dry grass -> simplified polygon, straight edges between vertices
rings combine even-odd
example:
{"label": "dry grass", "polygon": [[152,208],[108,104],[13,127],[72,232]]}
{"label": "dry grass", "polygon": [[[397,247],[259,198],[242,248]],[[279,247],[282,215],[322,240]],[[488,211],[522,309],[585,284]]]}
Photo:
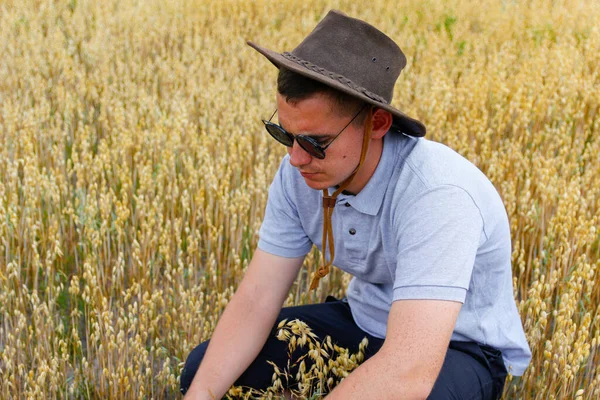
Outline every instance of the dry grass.
{"label": "dry grass", "polygon": [[[600,262],[600,27],[600,7],[595,0],[466,1],[370,1],[368,7],[349,1],[172,1],[79,1],[3,0],[0,6],[0,398],[87,398],[92,399],[171,398],[177,396],[181,363],[192,347],[210,336],[218,317],[237,286],[255,246],[268,186],[284,150],[267,137],[259,121],[273,110],[275,68],[244,44],[247,38],[274,49],[291,50],[332,6],[373,23],[399,42],[410,61],[397,86],[394,104],[427,124],[430,138],[446,143],[477,164],[499,189],[509,213],[514,243],[514,291],[533,352],[533,363],[521,380],[510,383],[505,398],[548,399],[561,398],[594,399],[600,395],[600,290],[595,279]],[[348,277],[336,272],[313,294],[306,294],[307,276],[318,257],[311,253],[304,273],[290,294],[288,304],[315,302],[328,293],[341,294]]]}

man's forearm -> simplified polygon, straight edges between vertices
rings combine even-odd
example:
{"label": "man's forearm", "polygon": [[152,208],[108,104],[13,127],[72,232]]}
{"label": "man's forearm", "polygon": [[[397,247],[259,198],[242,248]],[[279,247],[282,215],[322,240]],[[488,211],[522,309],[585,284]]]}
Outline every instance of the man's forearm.
{"label": "man's forearm", "polygon": [[257,356],[263,346],[281,308],[281,304],[262,304],[246,292],[238,292],[234,296],[224,312],[216,328],[202,362],[185,397],[186,400],[199,399],[220,399]]}
{"label": "man's forearm", "polygon": [[379,399],[404,399],[409,400],[426,399],[433,386],[435,379],[431,380],[431,372],[427,373],[420,368],[411,368],[407,365],[402,365],[395,360],[391,362],[382,354],[376,354],[354,371],[337,386],[327,398],[327,400],[336,400],[341,399],[346,400],[370,398]]}

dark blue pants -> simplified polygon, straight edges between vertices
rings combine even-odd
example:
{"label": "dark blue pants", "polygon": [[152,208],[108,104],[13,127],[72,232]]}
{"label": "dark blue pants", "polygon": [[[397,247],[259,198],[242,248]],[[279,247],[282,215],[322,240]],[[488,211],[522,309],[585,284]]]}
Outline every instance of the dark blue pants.
{"label": "dark blue pants", "polygon": [[[383,345],[383,339],[376,338],[361,330],[354,322],[348,303],[329,297],[325,303],[311,305],[283,308],[263,348],[256,359],[234,384],[258,389],[264,389],[271,385],[273,368],[267,361],[274,362],[282,370],[287,366],[288,356],[287,342],[276,339],[277,323],[284,319],[292,320],[297,319],[304,321],[322,341],[327,335],[338,345],[349,349],[350,353],[356,353],[360,342],[365,336],[370,341],[365,351],[365,359],[371,358]],[[476,400],[495,400],[501,396],[506,376],[506,372],[500,351],[472,342],[461,342],[451,341],[442,368],[428,399],[439,400],[461,399]],[[206,341],[194,349],[188,357],[181,375],[181,390],[184,395],[191,383],[204,355],[209,342]],[[296,360],[306,349],[297,348],[291,359]],[[290,376],[295,376],[295,370]]]}

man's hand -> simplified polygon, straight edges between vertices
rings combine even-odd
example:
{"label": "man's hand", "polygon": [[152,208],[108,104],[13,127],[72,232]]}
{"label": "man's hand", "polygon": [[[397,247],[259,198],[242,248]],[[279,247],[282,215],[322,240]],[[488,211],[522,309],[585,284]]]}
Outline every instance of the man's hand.
{"label": "man's hand", "polygon": [[385,342],[379,352],[350,374],[327,398],[328,400],[341,399],[426,399],[432,389],[443,363],[454,327],[462,304],[457,302],[432,300],[400,300],[393,303],[390,311]]}
{"label": "man's hand", "polygon": [[257,249],[241,283],[218,323],[199,369],[186,395],[184,400],[201,399],[220,399],[257,356],[264,344],[286,297],[302,265],[303,258],[286,258],[273,255]]}

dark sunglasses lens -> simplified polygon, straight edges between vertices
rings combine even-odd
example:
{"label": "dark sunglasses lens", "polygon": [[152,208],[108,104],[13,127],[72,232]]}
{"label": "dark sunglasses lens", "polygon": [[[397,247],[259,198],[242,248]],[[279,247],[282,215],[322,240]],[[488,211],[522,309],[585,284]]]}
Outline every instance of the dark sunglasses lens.
{"label": "dark sunglasses lens", "polygon": [[[279,126],[268,121],[263,120],[266,129],[271,136],[280,143],[288,147],[292,147],[293,145],[294,137],[288,133]],[[301,147],[308,153],[313,157],[320,159],[324,159],[325,155],[324,151],[317,147],[309,139],[300,135],[296,136],[296,140]]]}
{"label": "dark sunglasses lens", "polygon": [[301,147],[308,153],[313,157],[320,159],[324,159],[325,155],[324,151],[315,146],[312,142],[308,140],[304,137],[299,135],[300,136],[296,136],[296,140]]}
{"label": "dark sunglasses lens", "polygon": [[290,147],[293,145],[293,137],[292,137],[284,131],[278,126],[269,122],[265,122],[265,127],[268,132],[272,137],[285,146]]}

